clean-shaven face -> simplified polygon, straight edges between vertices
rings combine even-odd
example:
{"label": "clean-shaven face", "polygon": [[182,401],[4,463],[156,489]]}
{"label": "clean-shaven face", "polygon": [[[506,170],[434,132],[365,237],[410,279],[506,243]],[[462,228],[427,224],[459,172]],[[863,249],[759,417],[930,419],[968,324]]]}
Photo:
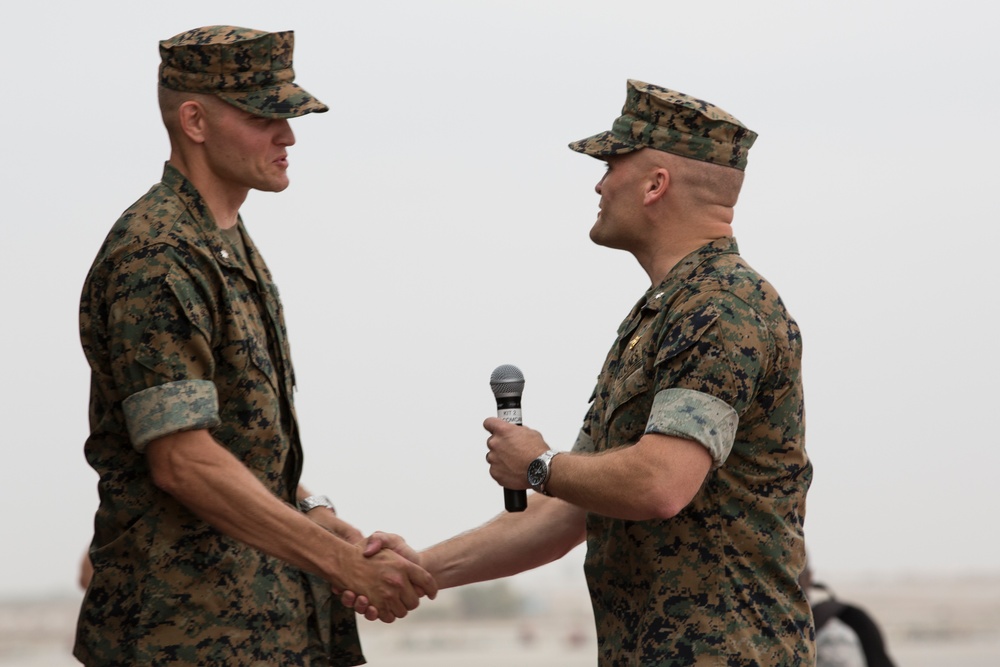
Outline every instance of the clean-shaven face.
{"label": "clean-shaven face", "polygon": [[641,149],[621,155],[609,156],[605,159],[607,171],[594,188],[600,196],[599,210],[596,221],[590,232],[590,238],[596,244],[617,249],[630,250],[643,240],[641,216],[645,183],[649,171]]}
{"label": "clean-shaven face", "polygon": [[247,188],[271,192],[280,192],[289,186],[287,148],[295,143],[295,138],[287,119],[270,119],[251,114],[218,99],[208,106],[208,133],[205,146],[209,164],[214,174],[224,185],[243,189]]}

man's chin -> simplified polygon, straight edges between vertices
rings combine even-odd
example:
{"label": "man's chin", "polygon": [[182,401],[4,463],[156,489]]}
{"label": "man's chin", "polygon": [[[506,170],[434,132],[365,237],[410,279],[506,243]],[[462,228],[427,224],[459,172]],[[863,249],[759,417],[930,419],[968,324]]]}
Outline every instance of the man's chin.
{"label": "man's chin", "polygon": [[622,243],[622,239],[616,239],[607,235],[603,234],[595,228],[590,231],[590,238],[593,243],[599,246],[616,250],[627,250],[627,247]]}
{"label": "man's chin", "polygon": [[594,244],[606,247],[612,247],[608,245],[606,237],[601,233],[600,226],[600,220],[591,228],[589,235],[590,239]]}
{"label": "man's chin", "polygon": [[254,188],[255,189],[262,192],[271,192],[276,193],[281,192],[288,188],[290,184],[290,181],[286,180],[282,182],[275,182],[263,183]]}

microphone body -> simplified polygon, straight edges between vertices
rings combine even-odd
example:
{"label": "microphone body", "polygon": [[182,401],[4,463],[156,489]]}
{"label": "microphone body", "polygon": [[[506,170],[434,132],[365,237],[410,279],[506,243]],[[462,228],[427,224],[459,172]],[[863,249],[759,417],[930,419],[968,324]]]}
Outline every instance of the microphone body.
{"label": "microphone body", "polygon": [[[491,375],[490,382],[497,404],[497,416],[504,421],[518,425],[522,425],[521,397],[524,385],[524,376],[516,366],[506,364],[496,368]],[[504,488],[505,509],[509,512],[520,512],[525,510],[527,506],[527,495],[525,490],[515,490]]]}

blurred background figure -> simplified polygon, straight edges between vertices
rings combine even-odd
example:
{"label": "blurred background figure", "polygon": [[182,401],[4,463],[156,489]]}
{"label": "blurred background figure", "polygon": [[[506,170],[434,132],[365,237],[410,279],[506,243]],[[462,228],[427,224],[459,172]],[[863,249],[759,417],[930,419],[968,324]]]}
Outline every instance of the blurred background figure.
{"label": "blurred background figure", "polygon": [[896,667],[887,652],[881,630],[869,613],[856,605],[838,600],[827,585],[813,581],[811,568],[808,562],[800,577],[800,584],[809,599],[813,613],[816,631],[816,641],[817,667]]}

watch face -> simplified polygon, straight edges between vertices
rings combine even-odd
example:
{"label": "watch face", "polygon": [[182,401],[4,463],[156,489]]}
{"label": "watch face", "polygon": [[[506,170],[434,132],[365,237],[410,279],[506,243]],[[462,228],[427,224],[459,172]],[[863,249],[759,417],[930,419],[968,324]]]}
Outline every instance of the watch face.
{"label": "watch face", "polygon": [[536,459],[529,464],[527,471],[527,481],[531,486],[536,487],[545,481],[547,470],[546,462]]}

